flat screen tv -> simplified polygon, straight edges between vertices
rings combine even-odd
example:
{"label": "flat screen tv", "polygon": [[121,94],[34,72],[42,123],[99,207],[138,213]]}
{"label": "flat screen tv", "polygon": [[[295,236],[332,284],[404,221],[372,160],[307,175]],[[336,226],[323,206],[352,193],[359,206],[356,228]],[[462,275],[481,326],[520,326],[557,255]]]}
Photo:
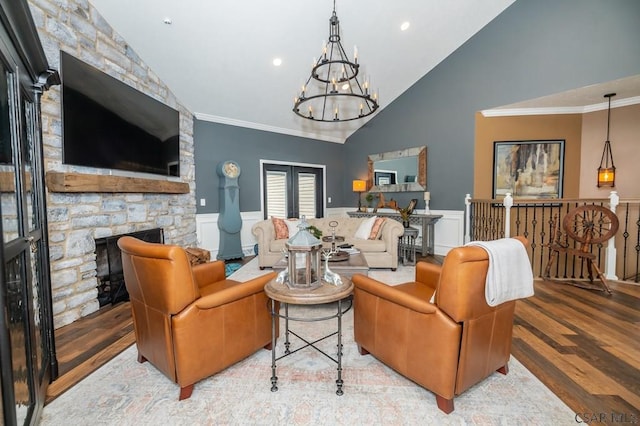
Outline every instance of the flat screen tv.
{"label": "flat screen tv", "polygon": [[85,63],[64,52],[61,53],[63,135],[63,163],[74,165],[148,173],[167,176],[179,176],[179,115],[178,111]]}

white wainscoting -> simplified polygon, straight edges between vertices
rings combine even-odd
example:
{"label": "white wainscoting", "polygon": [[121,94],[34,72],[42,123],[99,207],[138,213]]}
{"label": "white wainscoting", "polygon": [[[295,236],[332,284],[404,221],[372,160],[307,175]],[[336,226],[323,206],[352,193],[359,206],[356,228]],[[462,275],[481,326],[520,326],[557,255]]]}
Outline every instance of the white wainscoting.
{"label": "white wainscoting", "polygon": [[464,211],[440,210],[431,210],[431,214],[440,215],[444,216],[434,225],[434,251],[436,255],[445,255],[453,248],[463,245],[464,237]]}
{"label": "white wainscoting", "polygon": [[[434,229],[435,233],[434,240],[435,245],[434,250],[436,255],[446,255],[450,249],[463,244],[464,228],[464,211],[431,210],[431,214],[444,215],[435,225]],[[196,214],[196,228],[198,243],[198,247],[209,250],[212,259],[216,259],[218,252],[220,233],[217,223],[218,213]],[[264,219],[261,211],[242,212],[241,242],[244,255],[255,255],[254,247],[257,242],[251,232],[252,225]],[[354,208],[332,208],[325,210],[325,217],[346,217],[348,212]]]}

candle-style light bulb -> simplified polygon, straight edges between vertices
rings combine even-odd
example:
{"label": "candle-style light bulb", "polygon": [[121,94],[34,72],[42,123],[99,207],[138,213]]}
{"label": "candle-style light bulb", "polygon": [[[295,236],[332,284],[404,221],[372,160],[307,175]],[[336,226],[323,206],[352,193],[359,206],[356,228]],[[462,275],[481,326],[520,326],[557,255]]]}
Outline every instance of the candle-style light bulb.
{"label": "candle-style light bulb", "polygon": [[357,64],[358,62],[358,51],[357,46],[354,45],[354,63]]}

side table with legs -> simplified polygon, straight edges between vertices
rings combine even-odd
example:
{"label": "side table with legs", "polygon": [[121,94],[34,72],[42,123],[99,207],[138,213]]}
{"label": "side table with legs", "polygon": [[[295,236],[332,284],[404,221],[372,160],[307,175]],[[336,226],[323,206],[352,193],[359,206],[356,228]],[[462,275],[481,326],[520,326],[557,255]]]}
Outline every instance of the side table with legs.
{"label": "side table with legs", "polygon": [[399,257],[403,265],[415,265],[416,261],[416,247],[415,242],[419,232],[418,229],[411,227],[405,227],[403,235],[399,239],[399,244],[398,251]]}
{"label": "side table with legs", "polygon": [[[350,310],[352,306],[351,294],[354,286],[349,278],[341,276],[343,283],[339,286],[323,283],[321,287],[311,290],[297,288],[293,289],[283,283],[278,283],[275,279],[266,284],[265,292],[270,299],[270,306],[272,318],[272,363],[271,392],[278,391],[276,371],[276,362],[307,347],[311,347],[318,351],[337,364],[336,395],[343,395],[342,364],[342,315]],[[310,322],[328,320],[337,318],[337,330],[321,338],[310,341],[289,329],[289,321],[297,321]],[[337,305],[335,313],[321,317],[308,318],[289,316],[289,305],[316,305],[334,303]],[[276,322],[281,318],[285,319],[285,350],[283,355],[276,357]],[[336,359],[319,348],[315,344],[337,334],[337,354]],[[306,344],[301,347],[291,351],[290,347],[291,343],[289,337],[290,333]],[[278,301],[284,310],[284,315],[277,311],[277,307]]]}

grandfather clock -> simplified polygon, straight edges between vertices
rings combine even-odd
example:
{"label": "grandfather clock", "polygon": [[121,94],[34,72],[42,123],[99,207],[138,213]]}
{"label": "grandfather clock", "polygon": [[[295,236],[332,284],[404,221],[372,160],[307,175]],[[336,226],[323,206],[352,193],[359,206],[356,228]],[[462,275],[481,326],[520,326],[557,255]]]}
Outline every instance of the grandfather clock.
{"label": "grandfather clock", "polygon": [[240,168],[236,162],[232,161],[226,161],[219,163],[216,170],[219,177],[219,212],[218,227],[220,231],[220,241],[217,259],[237,259],[243,257],[240,232],[242,227],[242,222],[239,205],[239,193],[238,178],[240,174]]}

